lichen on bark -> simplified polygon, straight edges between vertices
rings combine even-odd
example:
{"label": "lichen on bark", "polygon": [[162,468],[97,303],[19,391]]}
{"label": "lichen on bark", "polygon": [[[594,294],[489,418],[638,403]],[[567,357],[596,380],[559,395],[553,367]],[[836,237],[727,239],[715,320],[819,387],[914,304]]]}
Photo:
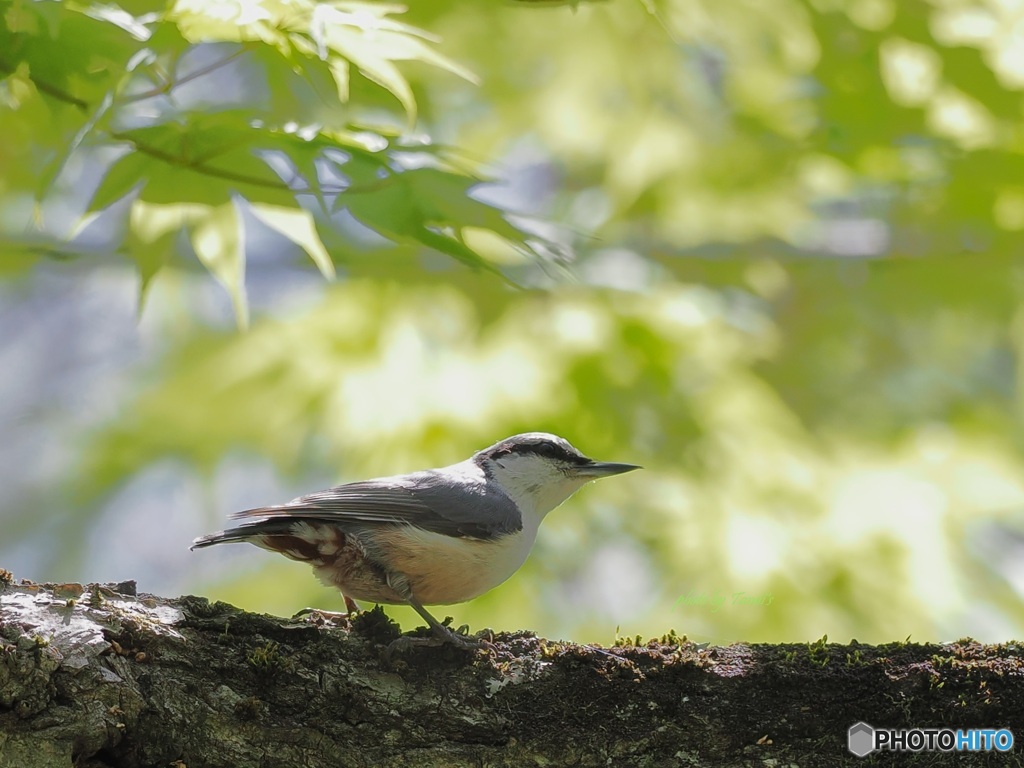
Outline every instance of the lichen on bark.
{"label": "lichen on bark", "polygon": [[[940,645],[899,643],[877,646],[818,643],[700,647],[675,636],[605,648],[547,640],[526,632],[497,634],[490,649],[469,651],[451,646],[388,649],[400,630],[378,609],[342,619],[315,613],[299,620],[250,613],[197,597],[169,599],[135,593],[134,585],[35,584],[0,578],[0,768],[138,768],[153,766],[184,768],[399,766],[833,766],[855,760],[846,750],[846,730],[860,719],[881,726],[1005,727],[1024,735],[1023,649],[1016,643],[988,647],[971,641]],[[986,765],[995,755],[910,755],[921,764]]]}

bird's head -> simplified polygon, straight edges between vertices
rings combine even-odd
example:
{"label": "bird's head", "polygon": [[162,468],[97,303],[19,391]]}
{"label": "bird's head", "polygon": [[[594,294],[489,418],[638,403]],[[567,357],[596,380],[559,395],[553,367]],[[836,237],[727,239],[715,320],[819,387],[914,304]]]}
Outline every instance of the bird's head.
{"label": "bird's head", "polygon": [[516,435],[505,439],[475,454],[472,459],[484,472],[489,481],[495,482],[524,512],[529,510],[542,518],[588,482],[640,468],[636,465],[595,461],[585,456],[564,439],[553,434],[534,432]]}

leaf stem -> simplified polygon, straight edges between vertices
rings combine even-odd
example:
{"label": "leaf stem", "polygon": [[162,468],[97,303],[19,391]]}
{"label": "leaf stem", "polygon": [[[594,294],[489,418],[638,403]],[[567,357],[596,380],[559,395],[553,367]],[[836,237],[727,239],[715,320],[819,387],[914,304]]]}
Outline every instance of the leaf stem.
{"label": "leaf stem", "polygon": [[165,94],[191,81],[207,75],[228,64],[246,52],[245,48],[240,46],[236,51],[222,59],[194,71],[177,79],[171,79],[146,91],[121,98],[120,103],[127,104],[134,103]]}
{"label": "leaf stem", "polygon": [[[60,101],[70,104],[83,111],[88,111],[90,106],[88,102],[72,95],[49,83],[40,79],[29,72],[28,78],[40,92],[44,93]],[[4,60],[0,60],[0,71],[12,75],[16,73],[16,68],[9,64]]]}

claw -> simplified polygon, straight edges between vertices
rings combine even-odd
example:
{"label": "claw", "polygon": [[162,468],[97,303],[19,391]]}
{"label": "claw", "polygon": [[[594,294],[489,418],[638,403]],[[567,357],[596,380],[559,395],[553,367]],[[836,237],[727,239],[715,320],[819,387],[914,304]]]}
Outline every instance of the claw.
{"label": "claw", "polygon": [[308,616],[315,619],[318,618],[325,621],[334,622],[351,618],[350,614],[346,614],[338,612],[325,611],[317,608],[308,607],[299,611],[292,616],[292,620],[296,620]]}
{"label": "claw", "polygon": [[444,636],[435,630],[435,635],[428,637],[420,637],[404,635],[391,642],[384,651],[383,657],[389,664],[393,654],[407,652],[414,647],[441,647],[445,645],[452,645],[462,650],[473,651],[481,650],[494,651],[496,646],[484,639],[470,636],[466,633],[460,634],[446,627]]}

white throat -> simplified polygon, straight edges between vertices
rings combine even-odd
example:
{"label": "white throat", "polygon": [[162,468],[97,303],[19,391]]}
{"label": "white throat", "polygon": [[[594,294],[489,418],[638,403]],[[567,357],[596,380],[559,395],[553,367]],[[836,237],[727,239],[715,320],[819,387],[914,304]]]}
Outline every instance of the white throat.
{"label": "white throat", "polygon": [[526,518],[533,518],[538,526],[545,516],[567,499],[591,479],[569,476],[550,460],[530,455],[517,455],[513,454],[488,461],[488,469],[492,478],[518,506],[524,517],[524,528],[528,524]]}

